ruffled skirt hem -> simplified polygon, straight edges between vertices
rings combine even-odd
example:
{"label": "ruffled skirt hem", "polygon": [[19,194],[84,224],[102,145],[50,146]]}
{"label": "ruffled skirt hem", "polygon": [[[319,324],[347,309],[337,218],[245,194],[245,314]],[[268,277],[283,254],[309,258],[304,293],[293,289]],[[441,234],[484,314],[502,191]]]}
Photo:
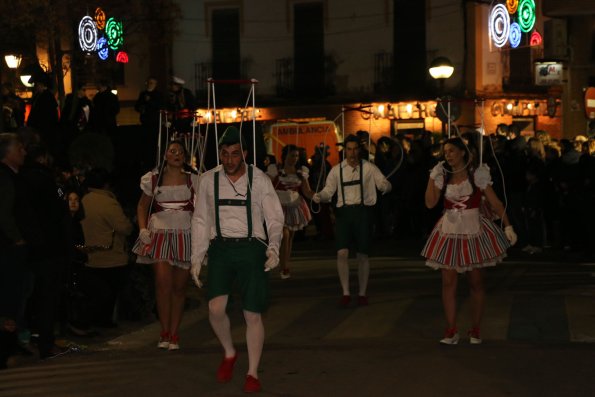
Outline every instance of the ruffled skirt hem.
{"label": "ruffled skirt hem", "polygon": [[307,202],[302,198],[299,206],[295,207],[282,206],[285,221],[284,222],[284,227],[290,230],[295,231],[301,230],[309,224],[312,218]]}
{"label": "ruffled skirt hem", "polygon": [[153,263],[161,261],[166,261],[174,266],[178,266],[184,268],[189,268],[191,253],[191,239],[190,230],[162,229],[150,230],[151,241],[149,244],[145,244],[138,238],[133,247],[132,252],[137,255],[137,263]]}

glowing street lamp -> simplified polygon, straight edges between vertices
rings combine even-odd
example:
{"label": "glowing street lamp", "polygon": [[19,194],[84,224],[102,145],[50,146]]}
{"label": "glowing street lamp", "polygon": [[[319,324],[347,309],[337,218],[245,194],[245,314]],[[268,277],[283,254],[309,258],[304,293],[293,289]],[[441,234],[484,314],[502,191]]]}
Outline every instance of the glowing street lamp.
{"label": "glowing street lamp", "polygon": [[447,79],[451,77],[454,71],[454,67],[449,59],[445,57],[439,57],[434,59],[431,64],[429,70],[430,75],[435,79]]}
{"label": "glowing street lamp", "polygon": [[5,61],[7,65],[10,69],[17,69],[21,63],[22,57],[21,55],[14,55],[10,54],[5,56]]}
{"label": "glowing street lamp", "polygon": [[[441,98],[444,94],[444,87],[446,79],[450,78],[454,71],[454,67],[449,59],[445,57],[438,57],[432,61],[429,68],[429,72],[432,77],[439,82],[440,88],[440,94]],[[448,128],[445,124],[444,120],[441,119],[442,123],[442,132],[444,136],[447,128],[448,133],[448,137],[450,137],[451,109],[451,103],[449,99],[447,102],[447,111],[445,112],[441,102],[438,105],[446,115],[447,118]]]}
{"label": "glowing street lamp", "polygon": [[29,82],[32,76],[30,75],[22,75],[21,74],[20,79],[23,85],[29,88],[33,87],[34,84],[33,84]]}

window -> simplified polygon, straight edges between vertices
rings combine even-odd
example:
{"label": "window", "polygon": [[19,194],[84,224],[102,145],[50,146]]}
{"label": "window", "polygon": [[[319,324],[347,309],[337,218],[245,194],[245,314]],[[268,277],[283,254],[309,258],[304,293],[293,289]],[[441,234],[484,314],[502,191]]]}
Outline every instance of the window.
{"label": "window", "polygon": [[[240,40],[240,26],[239,9],[234,8],[230,9],[217,9],[212,11],[212,65],[213,77],[215,80],[238,79],[242,78],[241,73]],[[228,84],[221,84],[216,86],[217,96],[217,103],[224,106],[236,103],[240,100],[240,86]]]}
{"label": "window", "polygon": [[325,64],[324,41],[324,12],[322,3],[302,3],[294,5],[294,83],[295,93],[301,97],[309,97],[325,95]]}

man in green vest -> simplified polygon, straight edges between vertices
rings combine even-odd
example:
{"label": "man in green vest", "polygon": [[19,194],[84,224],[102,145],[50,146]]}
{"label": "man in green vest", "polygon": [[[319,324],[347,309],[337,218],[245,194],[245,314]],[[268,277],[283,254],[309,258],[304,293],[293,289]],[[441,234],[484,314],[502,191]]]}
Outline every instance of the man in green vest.
{"label": "man in green vest", "polygon": [[257,371],[262,353],[264,338],[264,328],[261,315],[267,308],[269,296],[268,271],[279,265],[279,249],[284,221],[284,215],[277,195],[268,176],[254,166],[246,164],[245,159],[247,154],[246,145],[238,130],[234,127],[228,127],[219,141],[219,155],[221,164],[202,175],[199,183],[196,203],[192,221],[192,263],[191,274],[196,284],[200,287],[199,275],[202,262],[208,257],[207,291],[210,323],[224,350],[224,358],[217,371],[217,380],[222,383],[230,382],[237,357],[237,352],[233,344],[229,318],[226,311],[229,295],[235,282],[239,285],[246,324],[246,339],[248,354],[248,370],[244,386],[244,392],[254,392],[262,390]]}
{"label": "man in green vest", "polygon": [[348,261],[350,244],[354,243],[356,250],[358,262],[358,271],[359,291],[357,303],[361,306],[368,305],[367,288],[370,269],[368,256],[369,254],[374,216],[374,208],[377,198],[376,189],[380,190],[384,194],[391,190],[391,184],[374,164],[360,158],[360,141],[355,135],[351,134],[344,141],[344,160],[332,168],[326,180],[325,188],[313,196],[313,202],[329,202],[335,193],[337,193],[336,216],[336,231],[337,265],[339,277],[343,293],[339,305],[346,307],[351,303],[351,296],[349,286],[349,268]]}

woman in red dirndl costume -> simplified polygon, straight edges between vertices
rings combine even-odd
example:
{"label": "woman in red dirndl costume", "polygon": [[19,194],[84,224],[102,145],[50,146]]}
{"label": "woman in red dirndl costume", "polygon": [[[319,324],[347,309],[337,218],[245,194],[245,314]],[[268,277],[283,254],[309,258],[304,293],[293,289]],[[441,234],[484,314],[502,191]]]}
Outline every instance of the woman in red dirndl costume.
{"label": "woman in red dirndl costume", "polygon": [[[458,344],[459,336],[456,324],[456,292],[459,273],[466,273],[470,287],[472,318],[472,327],[468,334],[472,344],[478,344],[482,342],[480,335],[480,324],[484,307],[485,295],[482,268],[494,266],[506,256],[506,250],[516,242],[516,235],[505,212],[505,208],[494,192],[488,167],[482,164],[475,170],[471,167],[470,152],[461,138],[450,138],[443,145],[444,161],[439,162],[431,171],[425,195],[425,203],[428,208],[434,208],[442,197],[444,201],[444,212],[431,233],[421,254],[426,258],[426,265],[434,269],[442,269],[442,300],[448,327],[440,344]],[[504,230],[481,213],[482,198],[486,200],[491,209],[499,216],[505,226]]]}
{"label": "woman in red dirndl costume", "polygon": [[285,219],[283,231],[283,236],[280,251],[280,275],[282,279],[286,279],[290,278],[290,274],[289,263],[292,249],[292,245],[295,232],[301,230],[307,226],[311,220],[312,216],[307,202],[304,197],[311,198],[313,194],[308,182],[309,171],[308,168],[300,164],[300,152],[297,146],[291,144],[283,147],[282,158],[282,164],[276,174],[269,174],[276,191],[279,196]]}

